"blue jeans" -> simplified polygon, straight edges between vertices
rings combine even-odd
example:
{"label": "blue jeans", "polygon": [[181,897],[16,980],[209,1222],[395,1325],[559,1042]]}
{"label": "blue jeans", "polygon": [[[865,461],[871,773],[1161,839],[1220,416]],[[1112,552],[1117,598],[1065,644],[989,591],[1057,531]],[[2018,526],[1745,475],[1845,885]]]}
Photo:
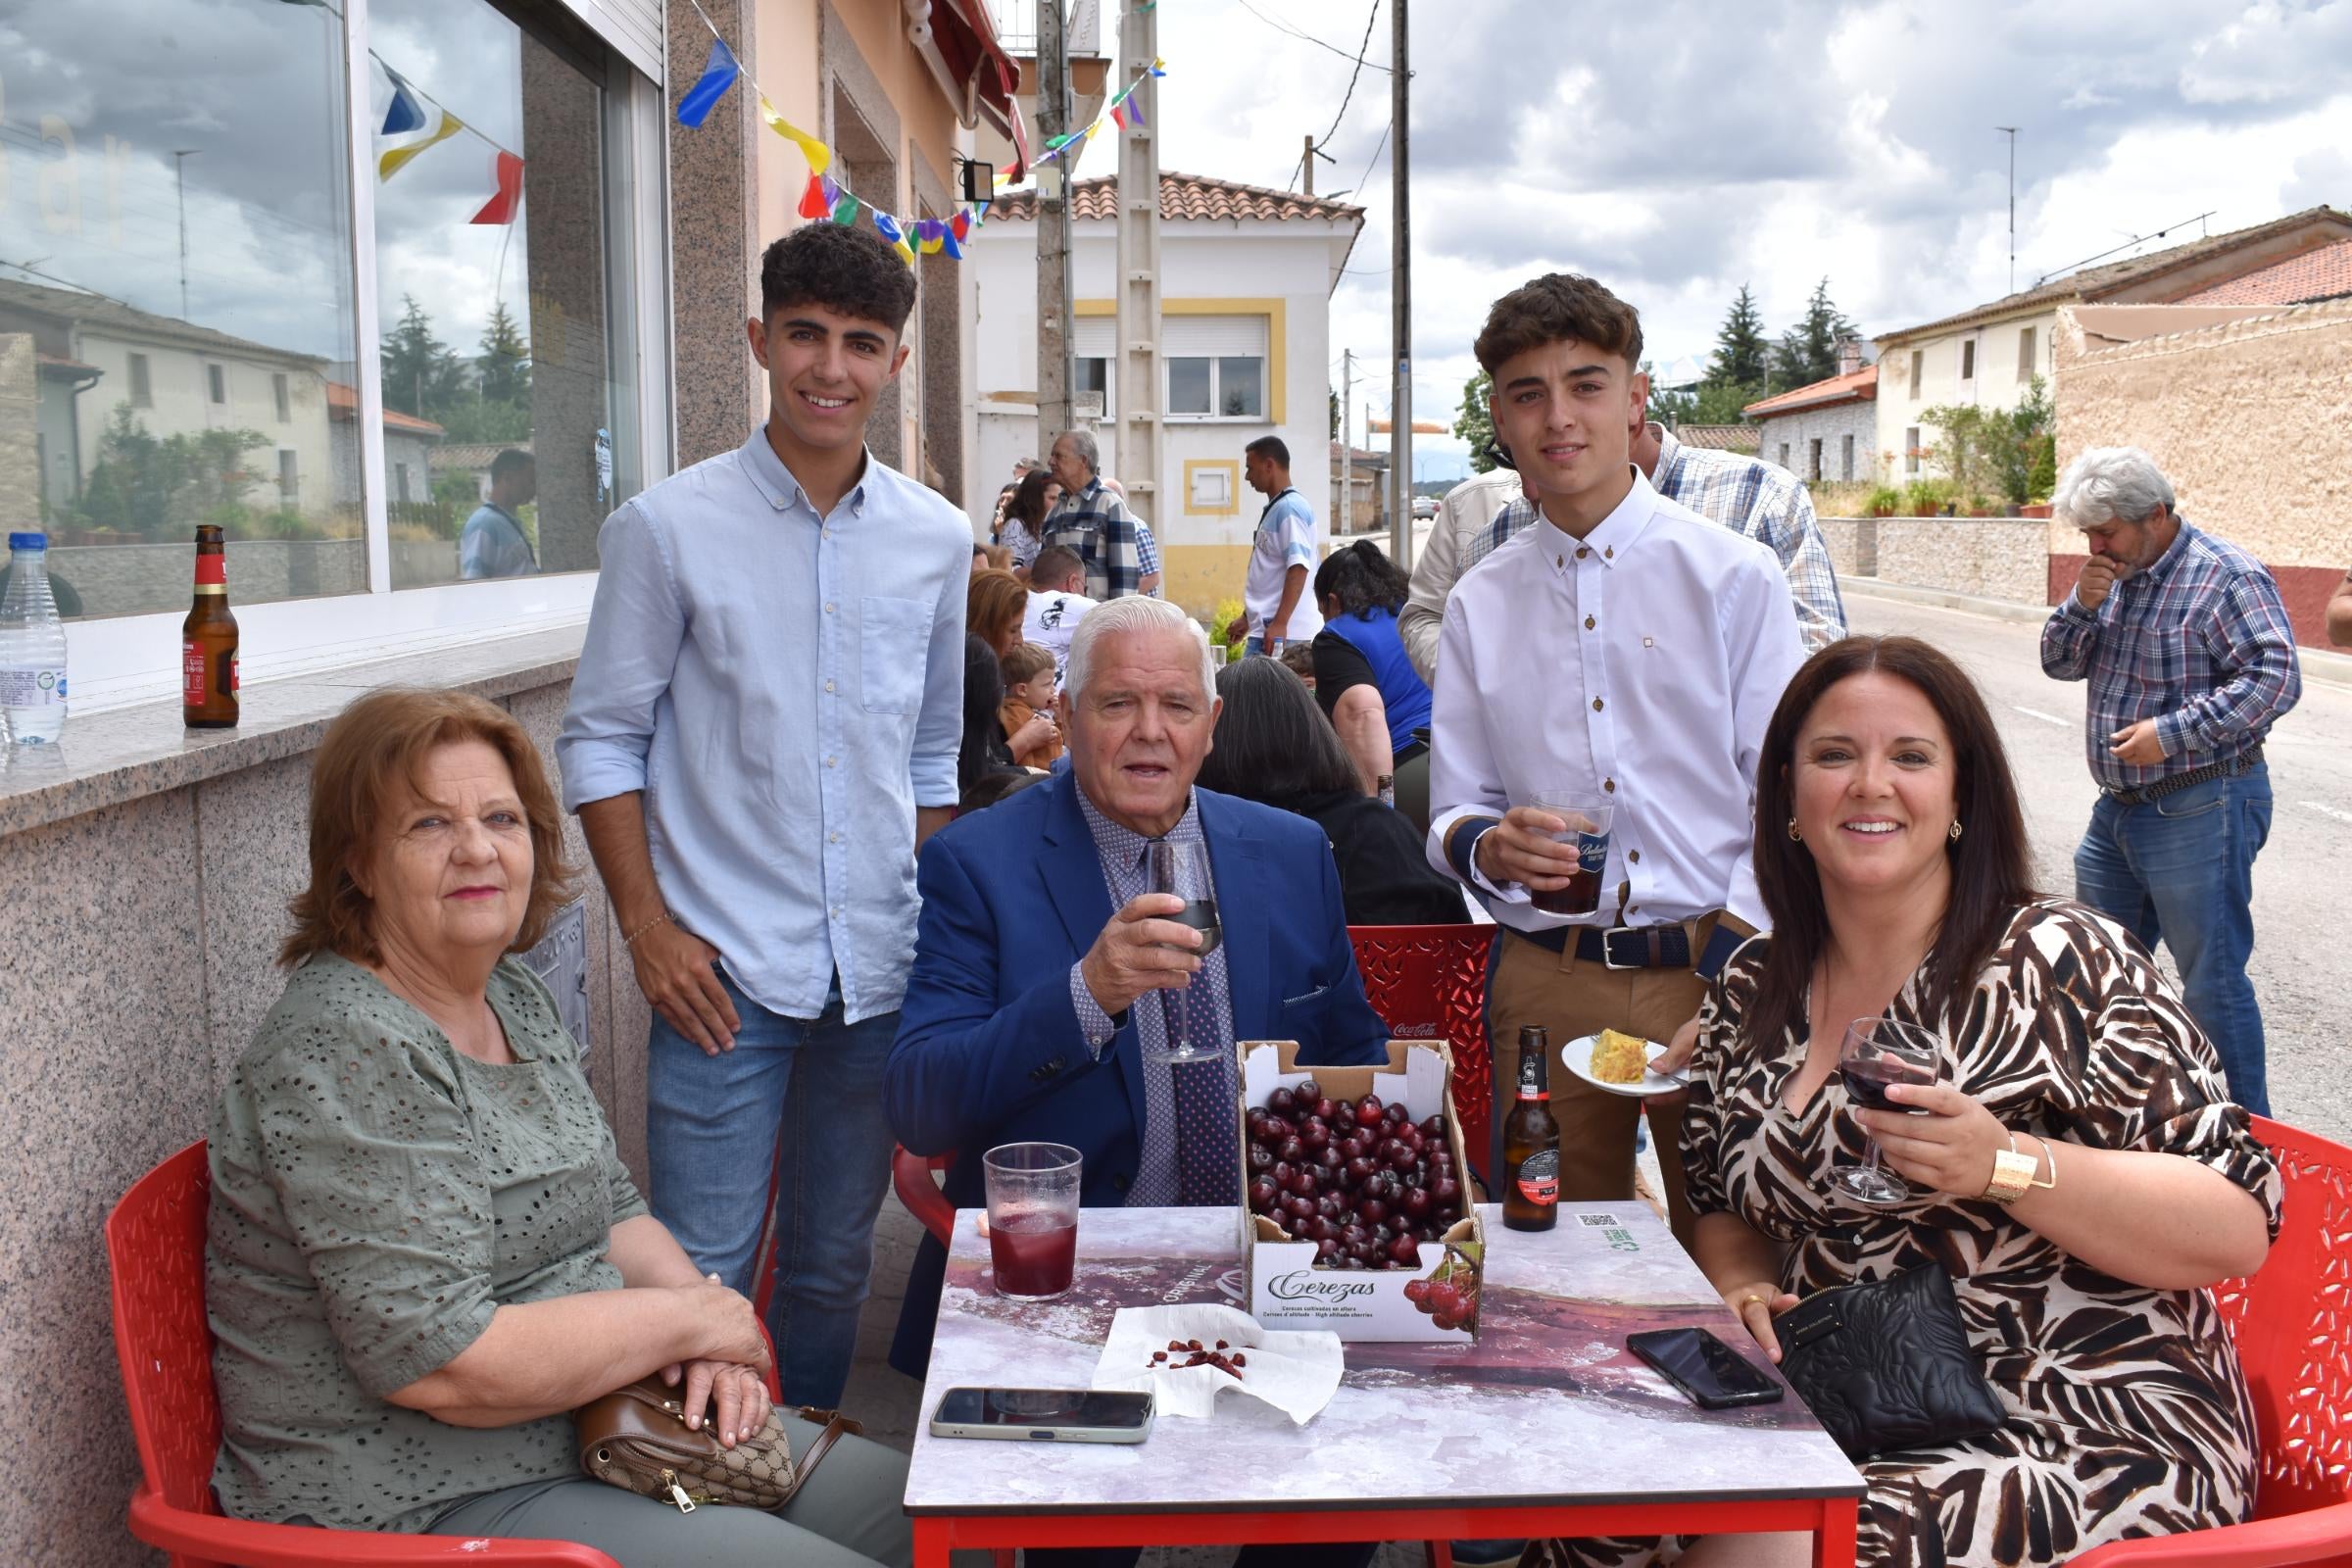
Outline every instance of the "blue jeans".
{"label": "blue jeans", "polygon": [[655,1013],[648,1045],[649,1204],[698,1266],[748,1296],[756,1296],[754,1273],[767,1208],[769,1174],[782,1148],[774,1210],[777,1280],[767,1314],[786,1405],[837,1406],[849,1375],[871,1269],[873,1229],[889,1181],[893,1140],[883,1105],[883,1071],[899,1024],[896,1012],[846,1025],[838,999],[815,1020],[785,1018],[749,999],[721,974],[742,1024],[732,1051],[710,1057]]}
{"label": "blue jeans", "polygon": [[2257,1114],[2269,1115],[2263,1024],[2246,966],[2252,949],[2251,869],[2273,823],[2273,795],[2265,764],[2239,776],[2204,782],[2136,806],[2121,806],[2102,794],[2076,856],[2077,897],[2132,931],[2151,952],[2161,938],[2180,971],[2185,1004],[2217,1050],[2233,1101]]}

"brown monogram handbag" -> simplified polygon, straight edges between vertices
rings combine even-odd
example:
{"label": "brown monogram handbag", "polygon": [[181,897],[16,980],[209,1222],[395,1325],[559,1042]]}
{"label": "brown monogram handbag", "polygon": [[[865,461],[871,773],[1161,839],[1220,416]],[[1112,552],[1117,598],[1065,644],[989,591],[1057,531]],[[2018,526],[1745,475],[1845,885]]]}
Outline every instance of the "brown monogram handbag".
{"label": "brown monogram handbag", "polygon": [[771,1407],[764,1429],[727,1449],[710,1431],[708,1412],[700,1430],[684,1426],[681,1411],[682,1393],[651,1375],[591,1401],[574,1412],[581,1467],[588,1476],[691,1512],[702,1503],[733,1504],[770,1510],[787,1505],[840,1435],[860,1433],[862,1427],[833,1411],[805,1408],[797,1412],[803,1419],[822,1424],[822,1431],[796,1462],[778,1413]]}

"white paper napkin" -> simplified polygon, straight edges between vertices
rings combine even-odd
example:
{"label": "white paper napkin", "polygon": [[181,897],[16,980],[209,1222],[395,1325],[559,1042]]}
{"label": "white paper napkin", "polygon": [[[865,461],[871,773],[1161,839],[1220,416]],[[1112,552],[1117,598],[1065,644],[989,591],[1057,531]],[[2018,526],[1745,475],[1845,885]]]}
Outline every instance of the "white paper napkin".
{"label": "white paper napkin", "polygon": [[[1272,1405],[1302,1426],[1322,1410],[1335,1394],[1344,1371],[1344,1352],[1336,1333],[1268,1331],[1243,1311],[1211,1303],[1118,1309],[1093,1379],[1094,1389],[1154,1392],[1160,1414],[1210,1417],[1217,1395],[1229,1389]],[[1212,1365],[1179,1366],[1184,1357],[1170,1350],[1168,1362],[1152,1362],[1153,1352],[1166,1350],[1170,1341],[1195,1340],[1211,1348],[1221,1340],[1248,1354],[1239,1378]]]}

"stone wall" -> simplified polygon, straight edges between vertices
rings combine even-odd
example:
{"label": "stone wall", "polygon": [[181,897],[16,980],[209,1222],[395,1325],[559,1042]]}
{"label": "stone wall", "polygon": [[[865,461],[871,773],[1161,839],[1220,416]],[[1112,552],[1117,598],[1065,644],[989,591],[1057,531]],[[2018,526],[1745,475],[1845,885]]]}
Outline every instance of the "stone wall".
{"label": "stone wall", "polygon": [[[0,1014],[10,1018],[9,1048],[0,1054],[0,1146],[14,1151],[10,1201],[0,1208],[0,1355],[42,1389],[70,1390],[105,1410],[120,1410],[101,1221],[128,1185],[170,1153],[208,1134],[218,1092],[284,982],[273,956],[287,929],[286,903],[307,876],[306,796],[312,735],[281,751],[269,734],[241,732],[151,764],[151,779],[186,778],[220,744],[246,749],[255,762],[143,794],[94,771],[86,787],[123,799],[0,837],[0,935],[14,958],[0,969]],[[109,1568],[157,1560],[126,1534],[123,1508],[139,1470],[124,1421],[60,1417],[58,1400],[24,1396],[0,1405],[0,1442],[18,1453],[38,1453],[0,1494],[0,1558],[51,1568]],[[643,1051],[649,1017],[593,872],[584,876],[593,1084],[613,1124],[623,1157],[643,1180],[645,1140]],[[498,682],[465,682],[501,700],[538,743],[553,774],[552,743],[568,694],[567,663],[564,678],[502,692]],[[77,720],[60,751],[62,767],[100,754],[131,710]],[[328,715],[358,692],[356,685],[276,683],[254,689],[279,706],[308,699]],[[20,818],[24,797],[0,794],[0,825]],[[569,856],[588,864],[576,818],[565,818]],[[364,670],[341,673],[340,682],[371,682]]]}
{"label": "stone wall", "polygon": [[1869,578],[2035,606],[2049,604],[2046,524],[2038,519],[1932,517],[1827,518],[1819,521],[1835,569],[1841,578]]}
{"label": "stone wall", "polygon": [[[1787,467],[1800,477],[1831,482],[1875,481],[1880,477],[1880,455],[1877,444],[1876,404],[1870,400],[1802,411],[1773,417],[1761,424],[1759,456],[1763,461]],[[1815,475],[1810,464],[1810,442],[1818,438],[1823,444],[1821,472]],[[1853,445],[1852,472],[1846,472],[1842,443],[1850,435]],[[1784,444],[1788,448],[1786,459],[1782,454]]]}

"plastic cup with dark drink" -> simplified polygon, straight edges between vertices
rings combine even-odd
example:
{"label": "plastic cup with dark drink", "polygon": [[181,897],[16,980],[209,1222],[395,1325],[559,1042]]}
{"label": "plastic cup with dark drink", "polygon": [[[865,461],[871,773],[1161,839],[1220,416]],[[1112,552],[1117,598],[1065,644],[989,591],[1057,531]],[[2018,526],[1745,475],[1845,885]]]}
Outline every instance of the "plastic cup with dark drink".
{"label": "plastic cup with dark drink", "polygon": [[1003,1145],[984,1154],[984,1171],[990,1241],[997,1295],[1010,1299],[1037,1300],[1053,1298],[1068,1291],[1073,1280],[1082,1157],[1076,1149],[1049,1142]]}
{"label": "plastic cup with dark drink", "polygon": [[1555,841],[1576,848],[1579,862],[1565,887],[1550,890],[1531,889],[1531,902],[1537,909],[1552,914],[1575,915],[1592,913],[1599,905],[1607,859],[1614,802],[1606,797],[1574,792],[1539,792],[1530,804],[1536,808],[1556,817],[1566,824],[1564,831],[1551,835]]}

